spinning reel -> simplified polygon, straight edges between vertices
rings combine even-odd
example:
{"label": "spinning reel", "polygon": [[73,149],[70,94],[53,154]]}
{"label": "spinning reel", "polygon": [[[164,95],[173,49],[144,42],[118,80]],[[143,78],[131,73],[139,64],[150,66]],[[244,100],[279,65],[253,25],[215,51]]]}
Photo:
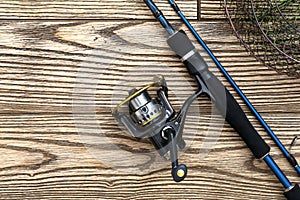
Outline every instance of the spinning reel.
{"label": "spinning reel", "polygon": [[[162,26],[170,35],[167,42],[170,47],[182,61],[186,67],[190,75],[194,77],[199,87],[198,91],[187,99],[180,110],[177,114],[168,100],[168,89],[165,81],[163,77],[155,78],[154,82],[138,90],[134,89],[129,92],[129,96],[113,110],[114,117],[128,129],[135,138],[150,137],[153,143],[160,155],[171,160],[172,164],[172,173],[173,179],[177,182],[181,181],[187,176],[187,169],[184,164],[178,165],[178,161],[177,148],[182,149],[186,146],[182,138],[182,133],[188,108],[195,99],[203,93],[207,95],[224,118],[241,137],[253,154],[255,158],[264,160],[274,174],[286,189],[284,193],[288,200],[299,200],[300,194],[300,188],[299,184],[292,184],[273,159],[270,153],[270,147],[255,129],[238,103],[222,83],[209,69],[207,64],[184,31],[180,30],[175,30],[152,0],[144,0],[145,3]],[[266,130],[270,129],[229,75],[209,49],[182,13],[176,3],[172,0],[167,0],[187,26],[216,64],[254,113]],[[274,134],[270,131],[268,131],[272,137],[283,151],[290,162],[293,156],[287,152]],[[149,93],[149,89],[154,86],[158,87],[157,91],[157,98],[153,99]],[[120,112],[119,108],[127,103],[128,108],[126,112]],[[295,162],[291,163],[300,175],[300,166]]]}
{"label": "spinning reel", "polygon": [[[113,111],[113,115],[117,121],[124,125],[135,138],[140,138],[149,137],[160,155],[166,159],[171,161],[172,165],[171,173],[174,181],[179,182],[185,178],[187,174],[187,167],[183,164],[178,164],[178,148],[182,150],[185,148],[186,144],[182,137],[183,130],[187,112],[189,107],[194,100],[200,95],[200,91],[194,94],[187,99],[178,113],[174,110],[168,99],[168,88],[165,80],[163,76],[158,76],[154,78],[154,82],[147,85],[139,89],[133,89],[129,92],[129,96],[116,107]],[[152,98],[149,93],[150,89],[154,89],[156,87],[157,98]],[[121,113],[120,108],[124,105],[128,105],[128,111]]]}

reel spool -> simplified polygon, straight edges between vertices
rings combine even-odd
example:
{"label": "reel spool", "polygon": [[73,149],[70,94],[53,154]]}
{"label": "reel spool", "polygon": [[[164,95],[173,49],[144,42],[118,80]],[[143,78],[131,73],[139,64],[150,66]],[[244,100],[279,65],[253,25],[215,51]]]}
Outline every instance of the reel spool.
{"label": "reel spool", "polygon": [[[115,108],[112,113],[115,119],[121,124],[125,126],[132,136],[138,139],[139,138],[149,137],[159,154],[166,159],[171,161],[172,165],[171,173],[174,181],[179,182],[185,178],[187,174],[187,167],[183,164],[178,165],[178,149],[185,149],[186,144],[182,137],[182,134],[188,109],[191,104],[201,93],[201,91],[195,93],[185,101],[180,111],[176,113],[168,99],[168,89],[165,80],[163,76],[154,77],[154,82],[147,85],[139,89],[132,89],[129,93],[128,97]],[[156,91],[157,96],[156,98],[152,98],[149,92],[152,89]],[[121,107],[126,106],[125,112],[121,112]]]}
{"label": "reel spool", "polygon": [[162,107],[161,105],[156,99],[152,99],[149,94],[147,90],[140,91],[140,92],[135,89],[133,89],[130,93],[130,94],[135,96],[135,97],[129,100],[128,104],[129,108],[130,116],[133,121],[141,126],[145,126],[151,122],[153,120],[162,114],[161,109],[162,111]]}

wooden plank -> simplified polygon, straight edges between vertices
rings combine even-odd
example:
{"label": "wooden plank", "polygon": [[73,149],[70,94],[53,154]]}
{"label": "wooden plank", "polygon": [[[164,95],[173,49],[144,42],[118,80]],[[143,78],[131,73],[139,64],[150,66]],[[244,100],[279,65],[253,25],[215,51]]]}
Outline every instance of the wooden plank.
{"label": "wooden plank", "polygon": [[[123,20],[94,22],[84,21],[18,21],[2,22],[0,28],[0,156],[0,183],[1,199],[151,199],[240,199],[284,199],[281,185],[261,161],[254,160],[250,153],[236,133],[226,124],[217,143],[205,159],[201,158],[200,148],[207,136],[210,121],[211,105],[205,97],[201,97],[193,109],[201,109],[200,115],[193,111],[185,131],[191,146],[180,158],[180,162],[187,164],[189,168],[189,175],[186,181],[180,184],[173,183],[170,176],[170,167],[168,163],[161,163],[147,139],[139,142],[120,130],[110,113],[112,108],[126,93],[127,89],[131,86],[149,81],[154,74],[165,74],[171,90],[171,100],[178,110],[183,100],[195,90],[196,86],[180,62],[168,48],[165,42],[166,34],[157,23],[138,20],[130,21]],[[299,90],[300,80],[286,77],[264,67],[247,54],[230,31],[226,22],[192,21],[210,47],[285,144],[289,144],[292,138],[298,133],[300,121]],[[111,154],[123,156],[127,152],[142,153],[131,157],[135,162],[124,169],[110,168],[109,162]],[[272,152],[278,162],[293,181],[297,181],[297,176],[275,147]],[[108,145],[99,146],[107,136],[112,144],[121,147],[112,153]],[[212,70],[228,85],[206,55],[205,56]],[[258,124],[254,123],[273,148],[274,145]],[[94,101],[96,114],[91,115],[88,105]],[[99,145],[84,146],[87,139]],[[298,158],[300,151],[298,144],[293,151]],[[138,169],[132,165],[146,166],[146,169]],[[181,23],[174,22],[176,27],[182,27]],[[249,114],[251,121],[256,121]],[[123,163],[129,160],[124,157]]]}
{"label": "wooden plank", "polygon": [[[154,74],[165,73],[170,81],[170,86],[177,88],[178,94],[185,93],[185,88],[181,85],[184,81],[182,77],[192,82],[181,63],[168,48],[165,41],[166,35],[156,22],[129,22],[103,22],[99,23],[75,22],[17,22],[5,23],[0,27],[1,37],[1,58],[1,102],[2,112],[12,112],[16,109],[35,112],[57,112],[70,111],[75,84],[81,72],[91,76],[97,74],[96,80],[101,81],[105,87],[97,91],[98,96],[103,95],[96,101],[101,105],[110,101],[111,89],[118,81],[123,81],[127,78],[135,79],[138,72],[143,79],[139,84],[145,83],[145,76],[149,81]],[[264,112],[298,112],[300,108],[298,104],[299,98],[299,80],[280,75],[262,66],[246,53],[229,31],[216,39],[212,33],[219,34],[216,30],[221,30],[228,28],[226,23],[201,22],[195,25],[216,55],[258,109]],[[212,70],[221,78],[221,75],[211,61],[205,56]],[[107,73],[102,72],[107,68],[111,69]],[[136,33],[137,37],[132,35],[132,31]],[[127,77],[122,76],[127,72]],[[11,103],[8,108],[6,103]],[[223,78],[224,84],[228,84]],[[37,107],[33,111],[32,106]],[[57,109],[49,109],[53,106]],[[149,38],[145,42],[144,38]]]}
{"label": "wooden plank", "polygon": [[[154,169],[149,168],[137,170],[132,166],[140,160],[135,160],[127,169],[108,168],[107,160],[96,155],[107,155],[104,147],[96,149],[85,147],[77,135],[78,131],[75,126],[72,114],[64,115],[24,115],[4,115],[0,117],[1,125],[0,148],[2,152],[1,160],[0,185],[2,198],[7,199],[30,197],[38,199],[45,198],[59,198],[71,199],[84,198],[91,199],[95,198],[108,199],[128,198],[137,199],[170,199],[177,195],[179,198],[198,199],[199,194],[207,199],[222,199],[226,195],[232,199],[262,199],[268,196],[279,199],[283,199],[280,185],[261,161],[253,160],[249,151],[241,141],[239,137],[226,126],[213,150],[205,159],[201,159],[199,148],[206,136],[207,125],[208,119],[202,118],[202,122],[191,147],[180,157],[180,161],[187,164],[189,168],[189,175],[186,181],[179,185],[174,183],[170,180],[168,163],[163,164],[158,161],[149,163]],[[123,135],[116,129],[112,129],[114,134],[110,137],[116,138],[111,144],[118,145],[125,144],[128,149],[135,147],[144,149],[139,154],[150,152],[153,158],[158,158],[151,145],[146,142],[136,142],[128,135]],[[291,129],[288,123],[282,120],[287,116],[278,115],[270,120],[272,125],[279,128],[278,133],[286,135],[286,128]],[[297,177],[280,156],[275,157],[284,168],[288,174]],[[97,133],[98,126],[88,125],[92,133]],[[97,143],[104,139],[98,134],[93,137]],[[127,153],[122,145],[122,149],[113,153]],[[142,160],[137,152],[132,156]],[[220,191],[214,192],[217,186],[222,186]],[[294,151],[299,152],[299,146]],[[299,120],[299,116],[293,119]],[[282,128],[283,123],[286,127]]]}
{"label": "wooden plank", "polygon": [[[103,0],[99,1],[93,0],[86,1],[78,0],[58,0],[44,1],[40,0],[34,1],[12,0],[5,0],[0,2],[0,19],[66,19],[91,19],[95,20],[114,19],[153,19],[152,15],[142,0],[132,0],[128,1],[118,0]],[[196,19],[197,15],[197,0],[178,0],[177,3],[185,11],[185,15],[191,19]],[[167,1],[159,0],[155,2],[168,18],[173,19],[177,18],[177,16],[169,5]]]}
{"label": "wooden plank", "polygon": [[200,2],[200,8],[199,6],[200,13],[199,18],[200,16],[200,20],[203,19],[225,19],[226,17],[226,15],[224,5],[225,5],[224,0],[199,0]]}

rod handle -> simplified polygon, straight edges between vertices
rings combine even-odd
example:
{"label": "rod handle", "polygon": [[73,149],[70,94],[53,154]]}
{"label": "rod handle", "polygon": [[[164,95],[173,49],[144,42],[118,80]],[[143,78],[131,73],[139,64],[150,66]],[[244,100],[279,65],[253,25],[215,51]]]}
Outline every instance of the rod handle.
{"label": "rod handle", "polygon": [[[252,152],[256,158],[260,159],[266,155],[270,152],[270,148],[254,128],[237,102],[231,94],[222,84],[211,72],[207,72],[211,76],[204,81],[212,94],[214,98],[214,103],[218,110],[221,110],[221,114],[225,113],[225,118],[227,122],[231,125],[244,141]],[[205,76],[208,77],[207,73]],[[222,100],[225,99],[225,101]],[[226,95],[226,100],[225,98]]]}
{"label": "rod handle", "polygon": [[296,184],[292,189],[284,193],[285,197],[289,200],[300,200],[300,188],[298,184]]}
{"label": "rod handle", "polygon": [[208,66],[185,33],[184,31],[179,31],[170,37],[167,42],[173,51],[182,59],[188,70],[191,75],[196,77],[200,77],[201,80],[198,80],[198,82],[203,81],[207,88],[216,106],[216,107],[225,118],[227,122],[231,125],[244,141],[252,152],[256,158],[261,158],[268,154],[271,149],[257,132],[249,121],[244,112],[234,98],[221,82],[208,70]]}

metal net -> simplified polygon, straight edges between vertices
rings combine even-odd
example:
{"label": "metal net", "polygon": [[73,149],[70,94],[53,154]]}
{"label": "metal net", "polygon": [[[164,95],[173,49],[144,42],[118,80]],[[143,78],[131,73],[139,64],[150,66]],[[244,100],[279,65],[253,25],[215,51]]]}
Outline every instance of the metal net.
{"label": "metal net", "polygon": [[226,13],[232,27],[235,33],[241,42],[249,52],[265,65],[274,69],[280,73],[286,74],[290,76],[300,77],[300,58],[299,54],[300,48],[300,0],[224,0]]}

